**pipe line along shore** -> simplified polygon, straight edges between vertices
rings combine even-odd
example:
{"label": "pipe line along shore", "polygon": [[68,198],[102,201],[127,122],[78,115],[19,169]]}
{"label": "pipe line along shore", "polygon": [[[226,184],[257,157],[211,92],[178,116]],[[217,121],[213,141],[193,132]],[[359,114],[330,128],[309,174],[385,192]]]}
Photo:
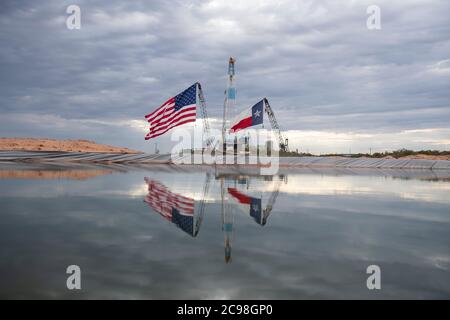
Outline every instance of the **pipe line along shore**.
{"label": "pipe line along shore", "polygon": [[[117,153],[91,152],[39,152],[17,151],[0,151],[0,161],[31,162],[49,162],[53,163],[64,162],[113,164],[194,164],[204,165],[200,162],[194,162],[192,155],[178,156],[174,157],[170,154],[139,154]],[[411,159],[371,158],[362,157],[358,158],[340,157],[322,157],[306,156],[304,157],[283,157],[268,159],[261,163],[267,164],[271,161],[278,161],[279,167],[302,167],[325,168],[333,167],[340,168],[382,168],[405,169],[415,169],[450,170],[450,160]],[[244,155],[237,155],[234,159],[236,164],[225,163],[222,156],[216,156],[214,165],[237,166],[258,166],[258,162],[256,156],[245,157]]]}

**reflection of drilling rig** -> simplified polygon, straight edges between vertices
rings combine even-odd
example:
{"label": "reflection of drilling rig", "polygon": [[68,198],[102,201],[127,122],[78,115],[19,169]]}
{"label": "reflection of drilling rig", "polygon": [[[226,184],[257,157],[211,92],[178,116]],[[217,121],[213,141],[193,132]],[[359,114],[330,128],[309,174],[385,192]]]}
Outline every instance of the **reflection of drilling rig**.
{"label": "reflection of drilling rig", "polygon": [[[241,184],[245,184],[247,189],[250,187],[250,176],[244,176],[233,174],[228,174],[224,173],[220,174],[216,174],[216,179],[220,179],[221,193],[221,206],[222,226],[222,230],[224,234],[224,239],[225,261],[227,263],[231,262],[232,258],[231,252],[232,248],[232,241],[234,237],[234,211],[228,200],[227,193],[228,195],[231,189],[224,185],[224,182],[232,180],[234,183],[234,187],[237,187],[237,183]],[[260,209],[260,215],[254,215],[250,214],[257,223],[262,226],[266,225],[268,217],[271,213],[279,194],[279,190],[283,181],[286,182],[286,177],[280,174],[275,182],[273,190],[265,207]],[[265,176],[264,180],[272,181],[273,176]],[[261,203],[261,199],[259,199],[259,203]],[[261,176],[254,176],[259,178]]]}
{"label": "reflection of drilling rig", "polygon": [[225,201],[225,196],[224,179],[221,179],[221,206],[222,226],[222,230],[224,233],[224,240],[225,258],[225,262],[227,263],[231,262],[231,257],[232,241],[234,233],[233,226],[234,221],[234,217],[229,205],[228,201]]}
{"label": "reflection of drilling rig", "polygon": [[[220,181],[221,205],[221,216],[222,230],[224,238],[224,248],[225,262],[228,263],[232,261],[232,245],[234,237],[234,228],[235,208],[237,207],[231,200],[240,200],[247,205],[247,214],[257,223],[262,226],[266,225],[268,218],[271,213],[277,199],[282,182],[287,181],[285,175],[271,176],[262,176],[254,174],[242,174],[235,172],[230,172],[226,169],[217,169],[216,166],[215,179]],[[194,196],[189,196],[182,193],[178,193],[172,190],[159,181],[146,177],[144,179],[148,188],[148,193],[145,197],[144,200],[154,212],[160,215],[175,225],[181,230],[193,237],[197,237],[203,220],[206,209],[206,203],[208,197],[212,175],[208,170],[206,173],[201,200],[194,200]],[[262,192],[266,192],[266,188],[259,189],[257,188],[253,191],[263,190],[259,196],[249,195],[252,178],[266,182],[273,182],[273,189],[264,208],[262,205],[263,196]],[[256,186],[260,186],[257,182]]]}
{"label": "reflection of drilling rig", "polygon": [[[275,181],[273,189],[269,197],[269,199],[264,208],[261,206],[261,214],[253,217],[254,219],[259,225],[264,226],[267,222],[267,220],[272,211],[276,201],[279,194],[279,190],[283,182],[286,182],[287,180],[286,176],[280,174]],[[236,180],[234,185],[236,188],[236,181],[240,181],[241,183],[246,185],[246,189],[248,190],[250,186],[250,176],[243,176]],[[273,181],[274,176],[264,176],[264,181]],[[260,178],[260,176],[256,176],[254,177]],[[227,175],[222,175],[225,177]]]}

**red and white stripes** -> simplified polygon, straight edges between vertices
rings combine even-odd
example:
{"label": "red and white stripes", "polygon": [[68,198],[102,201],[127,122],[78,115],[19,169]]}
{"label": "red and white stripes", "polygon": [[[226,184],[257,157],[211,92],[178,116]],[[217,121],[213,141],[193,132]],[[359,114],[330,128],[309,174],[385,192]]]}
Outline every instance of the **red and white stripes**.
{"label": "red and white stripes", "polygon": [[145,140],[157,137],[165,133],[174,127],[182,125],[187,123],[196,121],[196,104],[186,105],[180,108],[176,108],[175,98],[173,97],[168,100],[161,106],[153,112],[145,116],[145,117],[150,124],[150,131],[146,134]]}
{"label": "red and white stripes", "polygon": [[180,214],[187,215],[193,215],[194,213],[195,201],[192,199],[172,192],[168,190],[165,186],[158,182],[153,180],[146,177],[145,180],[148,186],[148,193],[145,198],[145,202],[149,204],[155,210],[165,217],[170,220],[172,216],[172,208],[179,210]]}

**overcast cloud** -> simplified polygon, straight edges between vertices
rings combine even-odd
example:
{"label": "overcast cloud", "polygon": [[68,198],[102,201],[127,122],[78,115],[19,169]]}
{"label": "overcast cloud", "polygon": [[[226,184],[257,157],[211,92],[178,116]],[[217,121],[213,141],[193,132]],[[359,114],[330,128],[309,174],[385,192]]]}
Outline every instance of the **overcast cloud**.
{"label": "overcast cloud", "polygon": [[[198,80],[204,87],[210,117],[218,120],[221,116],[228,56],[235,56],[237,60],[238,105],[243,108],[265,96],[269,98],[278,120],[290,139],[291,147],[314,152],[337,152],[393,149],[401,147],[415,148],[450,149],[450,25],[449,20],[450,2],[445,0],[367,1],[71,1],[3,1],[0,5],[0,136],[27,136],[57,138],[82,138],[149,151],[153,151],[153,142],[144,142],[145,128],[143,116],[167,99]],[[382,30],[368,30],[366,26],[366,7],[375,3],[381,8]],[[66,7],[74,3],[81,7],[81,30],[67,30],[66,25]],[[166,137],[158,140],[163,151],[170,146]]]}

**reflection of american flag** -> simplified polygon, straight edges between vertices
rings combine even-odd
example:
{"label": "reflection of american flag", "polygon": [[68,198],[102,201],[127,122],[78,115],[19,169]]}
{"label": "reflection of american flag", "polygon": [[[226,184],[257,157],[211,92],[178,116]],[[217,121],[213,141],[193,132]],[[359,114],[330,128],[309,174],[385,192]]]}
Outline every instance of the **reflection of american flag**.
{"label": "reflection of american flag", "polygon": [[161,135],[173,128],[190,122],[195,122],[196,118],[196,104],[197,84],[195,84],[183,91],[183,92],[169,99],[161,106],[151,113],[145,116],[145,117],[150,124],[150,131],[146,134],[145,140],[151,139]]}
{"label": "reflection of american flag", "polygon": [[144,179],[148,186],[148,193],[144,200],[149,206],[160,214],[165,218],[175,224],[184,231],[194,237],[194,216],[195,202],[193,199],[171,192],[162,184],[147,177]]}

